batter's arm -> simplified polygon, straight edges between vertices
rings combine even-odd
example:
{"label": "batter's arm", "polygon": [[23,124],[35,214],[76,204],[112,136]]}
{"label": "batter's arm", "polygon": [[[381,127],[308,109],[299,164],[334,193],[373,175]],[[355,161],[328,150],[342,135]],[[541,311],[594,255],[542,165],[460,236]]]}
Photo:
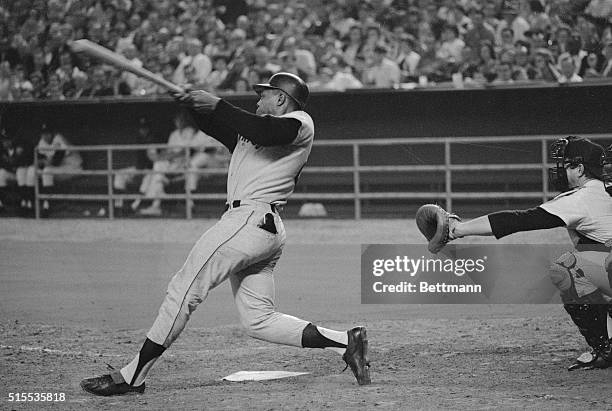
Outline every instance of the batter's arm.
{"label": "batter's arm", "polygon": [[219,121],[232,128],[238,133],[255,144],[263,146],[285,145],[291,143],[297,138],[301,123],[298,119],[290,118],[278,117],[267,115],[263,116],[257,115],[241,109],[221,99],[214,110],[213,114]]}
{"label": "batter's arm", "polygon": [[192,116],[199,129],[211,136],[228,148],[232,153],[237,143],[238,134],[235,130],[219,121],[213,114],[205,114],[197,113],[194,109],[189,109]]}

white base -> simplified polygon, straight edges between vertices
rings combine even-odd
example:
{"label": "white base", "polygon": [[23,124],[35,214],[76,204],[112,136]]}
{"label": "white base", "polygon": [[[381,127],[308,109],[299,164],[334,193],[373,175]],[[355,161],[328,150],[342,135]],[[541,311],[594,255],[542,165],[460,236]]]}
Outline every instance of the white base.
{"label": "white base", "polygon": [[258,381],[278,379],[292,377],[309,374],[308,372],[303,372],[275,371],[239,371],[223,378],[223,380],[228,381],[234,382],[249,381]]}

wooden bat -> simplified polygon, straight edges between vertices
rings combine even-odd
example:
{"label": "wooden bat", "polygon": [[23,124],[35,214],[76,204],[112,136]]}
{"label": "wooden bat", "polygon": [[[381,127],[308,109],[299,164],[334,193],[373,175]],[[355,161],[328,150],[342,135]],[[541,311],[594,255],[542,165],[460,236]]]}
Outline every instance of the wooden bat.
{"label": "wooden bat", "polygon": [[83,53],[97,59],[101,60],[122,70],[131,72],[140,77],[145,78],[171,91],[182,93],[186,90],[172,83],[144,68],[136,66],[123,56],[93,42],[86,39],[81,39],[70,42],[70,48],[76,53]]}

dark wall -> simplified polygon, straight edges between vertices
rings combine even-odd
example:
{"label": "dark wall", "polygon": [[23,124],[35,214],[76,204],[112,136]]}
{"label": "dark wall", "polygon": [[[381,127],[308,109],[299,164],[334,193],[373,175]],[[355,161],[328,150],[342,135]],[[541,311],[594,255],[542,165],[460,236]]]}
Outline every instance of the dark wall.
{"label": "dark wall", "polygon": [[[465,90],[431,90],[413,91],[363,90],[340,93],[317,93],[312,95],[307,109],[315,120],[316,136],[321,139],[426,137],[431,136],[486,136],[531,134],[612,133],[612,85],[578,85],[580,86]],[[171,117],[177,112],[177,107],[170,98],[155,100],[115,100],[47,102],[20,102],[0,104],[2,126],[15,136],[35,140],[41,123],[49,122],[56,126],[75,144],[132,143],[137,117],[144,115],[152,120],[160,142],[165,142],[172,127]],[[255,109],[255,95],[226,97],[229,101],[251,111]]]}

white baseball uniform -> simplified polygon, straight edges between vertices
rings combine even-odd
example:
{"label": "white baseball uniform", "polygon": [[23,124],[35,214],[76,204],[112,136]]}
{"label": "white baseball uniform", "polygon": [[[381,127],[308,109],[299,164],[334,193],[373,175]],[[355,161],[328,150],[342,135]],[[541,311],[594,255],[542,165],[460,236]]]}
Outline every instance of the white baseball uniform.
{"label": "white baseball uniform", "polygon": [[[302,332],[309,322],[275,311],[273,270],[282,252],[286,238],[282,221],[276,210],[276,206],[284,204],[292,193],[298,176],[310,153],[314,137],[314,126],[311,117],[304,111],[296,111],[280,116],[296,119],[301,123],[297,137],[289,145],[259,147],[240,135],[230,162],[227,186],[228,209],[217,223],[201,236],[191,251],[185,263],[172,279],[156,319],[147,336],[151,341],[168,348],[184,328],[191,314],[206,297],[209,291],[229,278],[241,321],[250,336],[272,342],[301,347]],[[276,234],[261,227],[267,214],[273,216]]]}
{"label": "white baseball uniform", "polygon": [[577,250],[573,252],[578,261],[576,266],[582,268],[586,277],[591,284],[590,292],[598,288],[605,294],[612,298],[612,279],[605,270],[604,263],[608,253],[604,251],[582,251],[583,238],[596,243],[603,244],[612,238],[612,199],[606,191],[603,182],[599,180],[589,180],[582,186],[564,193],[539,206],[549,213],[557,216],[564,221],[571,239]]}

